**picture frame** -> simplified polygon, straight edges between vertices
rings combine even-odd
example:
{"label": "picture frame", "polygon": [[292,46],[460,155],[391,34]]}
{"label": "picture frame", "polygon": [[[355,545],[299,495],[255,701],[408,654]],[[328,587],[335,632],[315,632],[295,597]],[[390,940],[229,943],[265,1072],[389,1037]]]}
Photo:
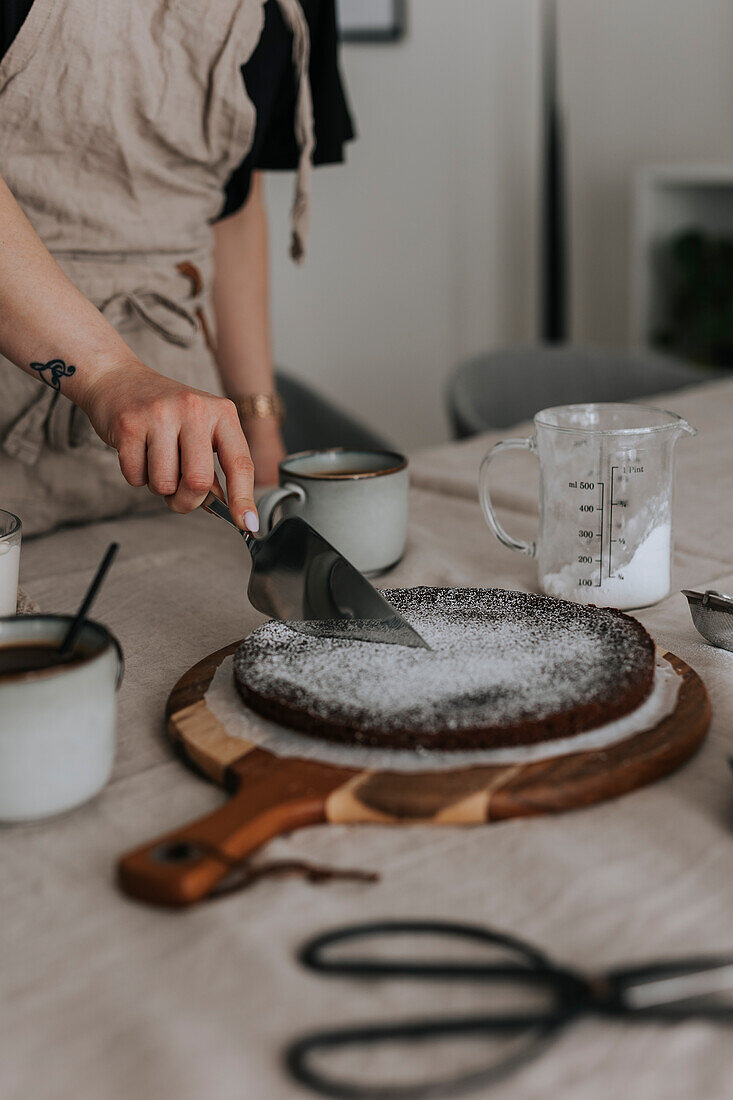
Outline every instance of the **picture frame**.
{"label": "picture frame", "polygon": [[394,42],[405,36],[407,20],[406,0],[337,0],[337,13],[341,39],[345,42]]}

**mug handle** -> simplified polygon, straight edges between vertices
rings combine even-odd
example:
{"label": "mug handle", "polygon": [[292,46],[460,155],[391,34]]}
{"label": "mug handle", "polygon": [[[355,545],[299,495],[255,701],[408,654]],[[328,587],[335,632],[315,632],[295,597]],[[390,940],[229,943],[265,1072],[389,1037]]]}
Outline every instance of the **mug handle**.
{"label": "mug handle", "polygon": [[257,505],[262,531],[268,531],[272,529],[274,512],[279,505],[289,498],[296,498],[304,503],[306,496],[304,491],[300,486],[290,483],[285,483],[284,485],[265,492],[259,500]]}
{"label": "mug handle", "polygon": [[501,440],[487,453],[482,462],[479,475],[479,498],[484,517],[489,527],[502,544],[513,550],[533,558],[536,556],[537,548],[536,541],[528,542],[510,536],[498,521],[491,499],[489,481],[489,467],[491,462],[501,450],[525,450],[537,455],[536,441],[534,437]]}

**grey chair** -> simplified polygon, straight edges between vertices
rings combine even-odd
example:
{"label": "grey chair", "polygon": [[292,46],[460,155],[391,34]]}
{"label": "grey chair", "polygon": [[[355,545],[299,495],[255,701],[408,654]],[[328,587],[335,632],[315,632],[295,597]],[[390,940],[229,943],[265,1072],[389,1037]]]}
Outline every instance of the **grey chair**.
{"label": "grey chair", "polygon": [[714,372],[660,355],[562,345],[510,348],[470,359],[458,367],[450,378],[447,393],[448,413],[455,438],[464,438],[488,430],[501,429],[530,418],[540,409],[561,404],[636,400],[659,392],[670,391],[712,379],[727,372]]}
{"label": "grey chair", "polygon": [[284,438],[288,453],[339,446],[354,450],[395,449],[369,426],[360,422],[310,386],[279,370],[276,376],[278,390],[286,406],[286,418],[284,424]]}

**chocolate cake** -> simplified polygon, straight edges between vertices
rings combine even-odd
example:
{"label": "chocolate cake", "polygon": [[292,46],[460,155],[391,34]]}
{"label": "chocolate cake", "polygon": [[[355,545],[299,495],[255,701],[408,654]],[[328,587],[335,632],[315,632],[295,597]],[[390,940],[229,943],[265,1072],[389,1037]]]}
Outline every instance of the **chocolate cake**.
{"label": "chocolate cake", "polygon": [[324,739],[379,747],[454,750],[527,744],[577,734],[621,717],[638,707],[652,690],[655,659],[654,643],[640,623],[620,611],[579,605],[544,596],[497,589],[420,588],[385,590],[385,595],[431,646],[431,650],[297,634],[287,626],[272,620],[254,631],[239,647],[234,660],[236,682],[243,700],[255,711],[283,725]]}

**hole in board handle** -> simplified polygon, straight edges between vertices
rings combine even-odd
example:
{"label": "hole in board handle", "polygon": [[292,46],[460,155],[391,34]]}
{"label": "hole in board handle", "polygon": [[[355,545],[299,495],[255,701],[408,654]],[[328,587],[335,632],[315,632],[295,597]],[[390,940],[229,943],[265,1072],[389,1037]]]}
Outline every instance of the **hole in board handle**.
{"label": "hole in board handle", "polygon": [[184,841],[172,841],[158,846],[151,853],[151,858],[159,863],[170,864],[182,864],[196,861],[207,853],[202,846],[192,842]]}

